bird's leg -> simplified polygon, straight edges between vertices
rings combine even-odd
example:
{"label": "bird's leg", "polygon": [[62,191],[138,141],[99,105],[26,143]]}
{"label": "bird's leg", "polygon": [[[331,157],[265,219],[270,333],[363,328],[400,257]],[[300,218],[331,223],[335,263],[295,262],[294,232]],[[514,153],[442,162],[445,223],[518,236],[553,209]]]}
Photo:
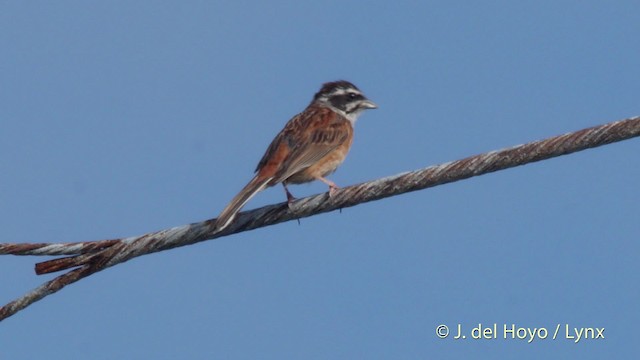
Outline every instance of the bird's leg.
{"label": "bird's leg", "polygon": [[282,184],[284,188],[286,194],[288,206],[291,210],[293,202],[297,199],[289,192],[289,191],[285,183],[283,182]]}
{"label": "bird's leg", "polygon": [[335,183],[323,177],[317,177],[317,180],[319,180],[329,186],[329,197],[332,197],[339,188]]}
{"label": "bird's leg", "polygon": [[[291,211],[295,211],[293,204],[296,199],[289,191],[285,183],[284,182],[282,183],[287,197],[287,201],[288,207]],[[300,225],[300,220],[299,218],[297,219],[298,225]]]}

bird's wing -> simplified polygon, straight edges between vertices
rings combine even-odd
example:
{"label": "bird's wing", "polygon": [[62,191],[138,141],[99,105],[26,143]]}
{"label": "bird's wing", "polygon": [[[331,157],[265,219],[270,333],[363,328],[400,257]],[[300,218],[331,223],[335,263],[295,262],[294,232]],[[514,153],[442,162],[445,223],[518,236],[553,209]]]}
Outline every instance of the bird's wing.
{"label": "bird's wing", "polygon": [[353,131],[351,123],[327,107],[314,107],[306,110],[290,120],[282,131],[276,136],[258,165],[257,171],[265,170],[274,175],[271,184],[280,182],[314,164],[348,140]]}

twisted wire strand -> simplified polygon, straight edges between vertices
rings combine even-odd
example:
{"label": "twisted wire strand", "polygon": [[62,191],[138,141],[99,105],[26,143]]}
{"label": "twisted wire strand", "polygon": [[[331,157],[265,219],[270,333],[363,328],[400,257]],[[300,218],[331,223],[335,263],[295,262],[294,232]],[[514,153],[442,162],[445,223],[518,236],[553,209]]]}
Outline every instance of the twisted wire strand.
{"label": "twisted wire strand", "polygon": [[41,256],[46,255],[77,255],[99,250],[111,246],[120,241],[120,239],[115,239],[111,240],[107,240],[65,243],[8,243],[0,244],[0,255],[37,255]]}
{"label": "twisted wire strand", "polygon": [[296,219],[357,205],[363,203],[427,188],[555,157],[640,136],[640,116],[626,119],[504,149],[485,153],[450,162],[363,183],[340,189],[330,199],[327,193],[308,197],[296,201],[291,209],[285,202],[239,213],[234,223],[217,234],[214,230],[215,219],[208,220],[123,239],[70,243],[0,244],[0,254],[25,255],[73,255],[68,257],[51,260],[36,264],[36,273],[43,274],[78,267],[42,285],[23,296],[0,308],[0,321],[12,315],[31,304],[91,274],[142,255],[174,248]]}

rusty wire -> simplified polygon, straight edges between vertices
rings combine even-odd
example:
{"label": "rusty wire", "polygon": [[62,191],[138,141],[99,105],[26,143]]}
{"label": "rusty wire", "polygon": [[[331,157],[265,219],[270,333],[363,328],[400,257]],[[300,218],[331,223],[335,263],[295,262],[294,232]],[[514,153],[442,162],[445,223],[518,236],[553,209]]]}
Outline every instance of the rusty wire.
{"label": "rusty wire", "polygon": [[33,303],[89,275],[139,256],[199,242],[296,219],[302,218],[392,196],[453,182],[492,172],[543,160],[640,136],[640,117],[634,117],[501,150],[493,151],[459,160],[429,167],[339,189],[330,199],[326,193],[297,200],[291,210],[285,202],[240,213],[234,223],[217,234],[214,230],[215,219],[176,227],[129,238],[71,243],[0,244],[0,255],[71,255],[36,264],[36,273],[41,274],[76,268],[43,284],[30,292],[0,308],[0,321],[12,315]]}

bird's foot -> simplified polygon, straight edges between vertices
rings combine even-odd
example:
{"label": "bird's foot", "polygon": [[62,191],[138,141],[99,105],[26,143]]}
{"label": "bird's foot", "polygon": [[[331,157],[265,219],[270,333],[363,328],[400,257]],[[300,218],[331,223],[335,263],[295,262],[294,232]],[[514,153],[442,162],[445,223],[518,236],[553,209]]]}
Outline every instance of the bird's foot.
{"label": "bird's foot", "polygon": [[330,198],[334,196],[335,196],[335,194],[339,188],[337,185],[333,184],[329,185],[329,196]]}

